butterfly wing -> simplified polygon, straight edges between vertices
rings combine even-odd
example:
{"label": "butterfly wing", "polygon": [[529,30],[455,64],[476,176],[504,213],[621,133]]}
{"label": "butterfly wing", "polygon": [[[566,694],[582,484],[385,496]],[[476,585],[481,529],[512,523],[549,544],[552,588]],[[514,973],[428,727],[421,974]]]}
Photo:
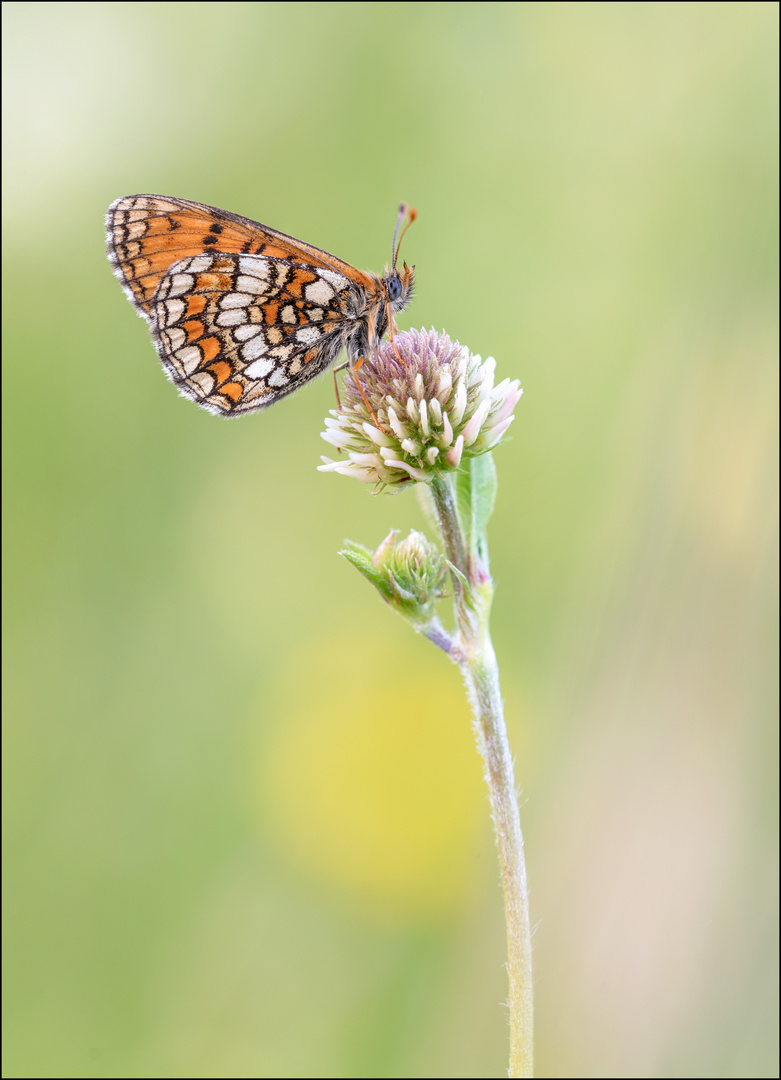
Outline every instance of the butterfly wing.
{"label": "butterfly wing", "polygon": [[166,373],[184,395],[210,411],[232,416],[264,407],[293,391],[332,363],[361,324],[355,313],[362,302],[350,280],[331,268],[304,265],[267,255],[208,252],[178,261],[161,279],[148,308],[156,345]]}
{"label": "butterfly wing", "polygon": [[146,194],[121,197],[109,207],[106,221],[108,254],[116,275],[139,314],[149,320],[153,297],[162,279],[177,261],[211,251],[265,255],[335,272],[360,287],[366,286],[367,275],[324,251],[252,220],[220,209],[182,199],[157,195]]}

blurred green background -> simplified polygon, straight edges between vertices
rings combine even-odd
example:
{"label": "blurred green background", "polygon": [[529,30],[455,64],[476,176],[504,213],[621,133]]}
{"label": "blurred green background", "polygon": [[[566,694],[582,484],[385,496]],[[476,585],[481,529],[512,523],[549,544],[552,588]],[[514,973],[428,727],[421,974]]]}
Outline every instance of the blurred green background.
{"label": "blurred green background", "polygon": [[503,928],[498,871],[481,776],[457,669],[387,610],[336,552],[345,536],[375,546],[390,528],[423,527],[413,494],[381,498],[340,476],[318,474],[322,420],[334,401],[329,377],[264,413],[231,422],[212,417],[176,395],[104,257],[103,214],[118,195],[159,191],[251,216],[376,271],[386,263],[399,200],[420,210],[403,252],[417,266],[418,296],[400,325],[444,328],[525,386],[510,441],[496,452],[501,492],[490,535],[497,591],[493,624],[522,799],[535,936],[538,1074],[545,1076],[777,1076],[777,328],[777,5],[772,3],[58,4],[4,4],[5,146],[4,252],[5,740],[5,1076],[500,1077],[507,1065]]}

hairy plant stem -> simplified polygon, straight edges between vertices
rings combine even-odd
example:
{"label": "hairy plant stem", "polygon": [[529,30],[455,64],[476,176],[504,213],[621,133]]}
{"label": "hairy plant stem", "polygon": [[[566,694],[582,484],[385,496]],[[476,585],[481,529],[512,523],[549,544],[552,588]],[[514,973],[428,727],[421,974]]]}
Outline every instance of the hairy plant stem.
{"label": "hairy plant stem", "polygon": [[459,573],[453,573],[457,633],[450,649],[451,658],[460,666],[474,715],[474,727],[478,748],[482,756],[498,847],[505,908],[508,956],[510,1041],[509,1077],[531,1077],[533,1073],[533,1011],[531,937],[525,860],[513,768],[504,716],[497,663],[489,632],[489,617],[494,588],[474,537],[468,542],[458,512],[457,501],[450,476],[436,478],[430,487],[435,514],[447,557]]}

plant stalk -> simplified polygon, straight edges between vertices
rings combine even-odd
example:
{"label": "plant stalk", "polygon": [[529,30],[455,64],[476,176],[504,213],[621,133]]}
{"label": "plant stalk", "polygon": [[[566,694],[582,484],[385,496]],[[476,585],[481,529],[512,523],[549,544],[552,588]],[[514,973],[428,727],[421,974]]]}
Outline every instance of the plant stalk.
{"label": "plant stalk", "polygon": [[504,715],[497,663],[489,632],[490,607],[493,596],[493,583],[480,557],[475,537],[468,545],[458,513],[457,503],[450,476],[437,478],[431,486],[435,513],[447,557],[466,579],[453,574],[457,633],[451,655],[461,668],[474,717],[473,724],[479,751],[483,759],[499,856],[505,909],[508,957],[510,1042],[509,1077],[533,1077],[533,1010],[531,936],[525,859],[513,767]]}

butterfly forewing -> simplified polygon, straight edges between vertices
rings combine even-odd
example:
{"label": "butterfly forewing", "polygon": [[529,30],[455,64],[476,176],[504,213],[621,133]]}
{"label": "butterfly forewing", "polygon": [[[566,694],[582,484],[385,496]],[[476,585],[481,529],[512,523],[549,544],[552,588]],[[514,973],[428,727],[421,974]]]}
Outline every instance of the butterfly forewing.
{"label": "butterfly forewing", "polygon": [[405,266],[403,295],[390,297],[384,279],[361,271],[324,251],[247,218],[188,200],[156,195],[137,195],[120,198],[109,208],[107,220],[108,253],[116,274],[138,312],[149,322],[165,372],[183,393],[207,410],[231,416],[262,408],[291,392],[335,361],[342,347],[354,363],[360,353],[375,346],[387,322],[389,305],[399,311],[409,300],[413,271]]}

